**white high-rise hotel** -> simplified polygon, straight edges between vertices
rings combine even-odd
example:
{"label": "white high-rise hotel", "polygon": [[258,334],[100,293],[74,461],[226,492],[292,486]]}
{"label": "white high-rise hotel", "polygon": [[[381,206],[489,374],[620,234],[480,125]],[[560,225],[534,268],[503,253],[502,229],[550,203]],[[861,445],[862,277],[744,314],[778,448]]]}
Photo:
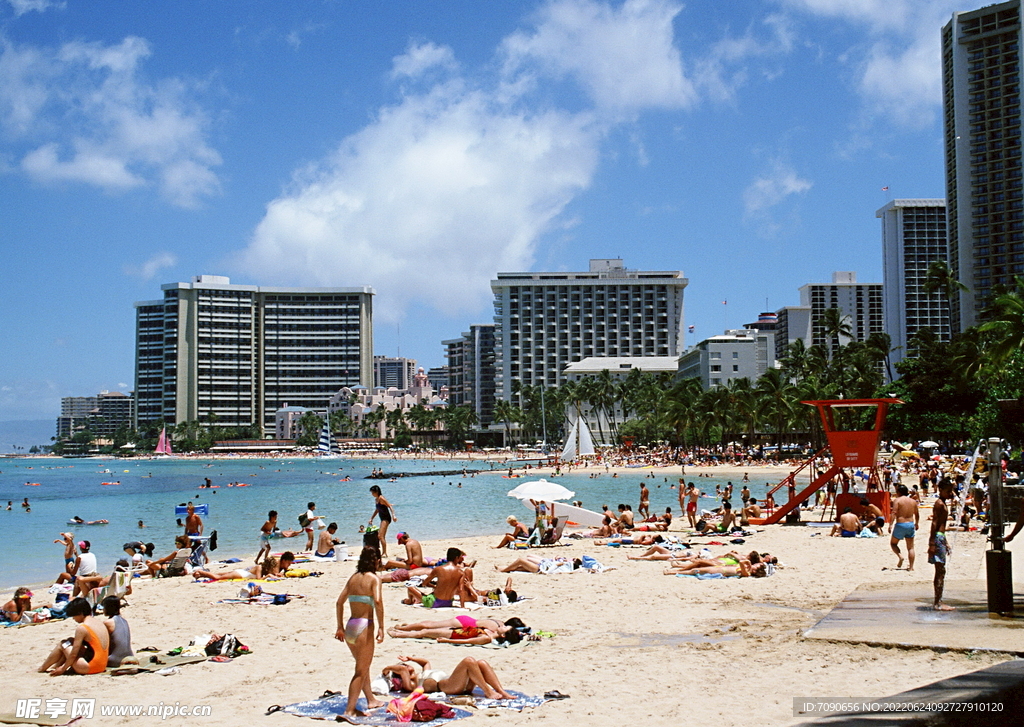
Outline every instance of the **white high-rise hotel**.
{"label": "white high-rise hotel", "polygon": [[588,272],[500,273],[490,283],[494,294],[496,351],[496,397],[511,399],[513,381],[528,385],[558,386],[563,382],[565,366],[589,357],[632,357],[679,356],[683,349],[683,292],[688,282],[681,271],[642,271],[626,269],[620,259],[591,259]]}
{"label": "white high-rise hotel", "polygon": [[164,284],[163,299],[136,303],[136,424],[161,421],[170,424],[208,418],[225,427],[261,426],[265,436],[275,431],[274,412],[287,405],[324,410],[331,398],[341,387],[362,385],[368,388],[373,384],[372,336],[372,287],[339,288],[273,288],[231,284],[227,277],[202,275],[187,283]]}
{"label": "white high-rise hotel", "polygon": [[988,302],[995,285],[1012,285],[1014,276],[1024,274],[1024,192],[1022,188],[1020,90],[1021,13],[1020,0],[1014,0],[955,15],[942,31],[942,66],[949,254],[952,273],[970,289],[953,300],[951,313],[954,332],[978,323],[978,315]]}
{"label": "white high-rise hotel", "polygon": [[875,213],[882,221],[883,261],[883,300],[885,331],[890,337],[893,350],[890,361],[894,364],[916,352],[909,350],[909,340],[922,328],[931,329],[940,341],[950,341],[949,303],[943,292],[925,293],[923,287],[930,265],[937,260],[947,261],[946,212],[945,199],[899,199],[890,202]]}

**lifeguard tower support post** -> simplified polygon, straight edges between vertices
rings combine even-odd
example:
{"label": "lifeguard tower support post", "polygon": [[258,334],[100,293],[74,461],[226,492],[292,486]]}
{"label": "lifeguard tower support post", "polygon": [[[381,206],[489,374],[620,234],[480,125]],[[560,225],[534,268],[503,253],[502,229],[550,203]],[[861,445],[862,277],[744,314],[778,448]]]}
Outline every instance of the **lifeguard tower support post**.
{"label": "lifeguard tower support post", "polygon": [[[889,493],[880,486],[876,470],[877,456],[887,411],[890,405],[904,403],[899,399],[886,398],[882,399],[849,399],[805,401],[801,403],[817,407],[829,443],[827,448],[819,451],[792,472],[767,494],[773,495],[784,486],[790,487],[790,499],[766,518],[750,521],[756,524],[776,524],[822,487],[848,467],[870,468],[869,486],[873,481],[878,487],[863,494],[849,493],[849,479],[844,479],[841,493],[837,494],[835,508],[840,513],[847,507],[859,515],[864,508],[860,503],[861,498],[865,497],[880,509],[887,518],[889,514]],[[836,409],[875,407],[875,414],[871,428],[856,430],[842,430],[836,420]],[[832,466],[817,476],[803,491],[796,492],[796,475],[824,454],[827,449],[832,453]]]}

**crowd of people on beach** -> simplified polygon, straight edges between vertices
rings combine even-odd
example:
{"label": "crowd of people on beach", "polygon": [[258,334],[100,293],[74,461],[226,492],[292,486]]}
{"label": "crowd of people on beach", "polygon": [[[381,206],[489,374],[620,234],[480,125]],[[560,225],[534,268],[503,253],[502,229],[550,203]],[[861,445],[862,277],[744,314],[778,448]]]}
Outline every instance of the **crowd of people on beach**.
{"label": "crowd of people on beach", "polygon": [[[467,656],[445,673],[424,658],[403,656],[376,676],[370,672],[375,648],[387,638],[427,639],[439,644],[512,645],[538,636],[520,618],[478,618],[463,614],[385,628],[382,583],[405,584],[404,603],[434,609],[472,604],[509,605],[523,600],[507,573],[570,573],[582,569],[601,572],[586,560],[532,552],[528,549],[560,543],[567,518],[556,503],[531,499],[535,517],[532,526],[511,515],[506,519],[509,529],[493,547],[524,551],[497,568],[504,582],[481,587],[466,553],[453,546],[441,557],[427,557],[422,544],[404,529],[393,536],[401,552],[388,554],[388,531],[399,517],[377,483],[368,489],[373,501],[355,567],[337,599],[335,637],[346,644],[355,662],[344,720],[361,717],[355,706],[361,695],[370,710],[384,705],[372,683],[382,678],[393,691],[408,692],[418,689],[460,696],[479,688],[490,699],[511,699],[494,669],[485,661]],[[210,539],[205,536],[202,516],[190,501],[172,550],[159,558],[154,543],[128,542],[113,574],[100,574],[90,542],[65,532],[55,542],[63,547],[64,568],[54,580],[68,591],[57,610],[76,624],[73,635],[60,641],[39,668],[39,672],[94,674],[132,662],[130,627],[119,612],[123,596],[131,593],[131,576],[124,591],[98,600],[99,590],[115,584],[117,572],[156,578],[257,581],[295,575],[297,564],[318,560],[345,560],[348,553],[335,522],[327,523],[312,500],[298,518],[298,528],[284,529],[278,524],[278,511],[270,510],[258,533],[257,551],[252,565],[217,571],[208,566]],[[653,509],[648,472],[638,485],[636,513],[631,502],[601,506],[601,525],[569,537],[592,538],[595,546],[637,546],[639,551],[626,557],[630,562],[659,561],[665,575],[704,578],[765,578],[782,566],[777,556],[756,550],[712,552],[716,539],[703,544],[686,540],[720,537],[737,543],[754,534],[754,526],[777,507],[771,494],[759,501],[753,497],[745,475],[736,494],[732,482],[715,485],[714,506],[701,508],[700,471],[670,484],[681,515],[676,518],[670,505],[660,514]],[[950,610],[942,600],[946,567],[952,549],[946,532],[956,526],[964,528],[988,510],[985,486],[968,480],[971,473],[908,459],[881,469],[880,476],[857,483],[857,473],[841,476],[800,505],[835,517],[831,535],[841,538],[888,536],[899,568],[915,570],[922,501],[934,495],[927,545],[928,562],[934,566],[934,609]],[[712,451],[681,453],[666,448],[604,460],[599,466],[678,466],[711,467],[724,455]],[[6,622],[32,622],[32,591],[19,587],[0,613]],[[274,554],[278,540],[304,537],[304,547]],[[1024,527],[1024,508],[1006,539],[1010,542]],[[852,494],[856,501],[835,512],[840,497]],[[756,464],[759,459],[750,453],[740,461]]]}

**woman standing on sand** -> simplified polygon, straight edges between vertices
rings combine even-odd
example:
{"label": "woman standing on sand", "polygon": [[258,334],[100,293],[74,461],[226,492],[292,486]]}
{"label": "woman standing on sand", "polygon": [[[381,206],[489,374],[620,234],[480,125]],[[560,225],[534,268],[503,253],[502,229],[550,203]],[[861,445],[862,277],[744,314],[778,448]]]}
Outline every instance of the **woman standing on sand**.
{"label": "woman standing on sand", "polygon": [[379,486],[375,485],[370,487],[370,493],[374,496],[376,505],[368,524],[372,525],[374,518],[379,516],[380,522],[378,536],[380,543],[380,551],[383,556],[387,556],[386,534],[389,525],[392,521],[397,522],[397,518],[394,514],[393,508],[389,502],[382,496],[382,492]]}
{"label": "woman standing on sand", "polygon": [[[368,710],[383,706],[372,694],[370,682],[370,669],[376,643],[382,643],[384,638],[384,616],[381,579],[375,574],[381,564],[378,552],[373,547],[364,547],[360,555],[356,573],[350,577],[338,599],[336,607],[337,623],[335,638],[346,643],[355,659],[355,671],[349,686],[346,710],[340,717],[346,721],[366,715],[355,709],[361,691],[365,697]],[[344,614],[346,602],[352,612],[349,619],[345,621]],[[376,639],[373,630],[374,616],[377,620]]]}

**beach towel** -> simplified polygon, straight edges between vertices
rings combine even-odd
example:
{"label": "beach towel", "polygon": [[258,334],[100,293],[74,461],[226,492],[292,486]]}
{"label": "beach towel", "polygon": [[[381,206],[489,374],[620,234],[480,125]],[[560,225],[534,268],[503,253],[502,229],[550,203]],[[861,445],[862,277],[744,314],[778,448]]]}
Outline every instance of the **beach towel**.
{"label": "beach towel", "polygon": [[[280,711],[294,715],[334,721],[337,716],[342,714],[347,707],[347,697],[338,693],[331,694],[326,693],[322,698],[287,705],[282,707],[275,706],[270,708],[267,712]],[[391,725],[406,724],[397,722],[383,707],[373,711],[365,717],[353,719],[356,724],[377,725]],[[468,710],[453,708],[455,715],[452,719],[441,719],[416,724],[436,727],[458,719],[462,719],[472,715]],[[365,711],[365,699],[360,698],[356,708]]]}
{"label": "beach towel", "polygon": [[169,656],[161,654],[151,657],[158,661],[151,661],[144,655],[140,655],[140,664],[125,664],[119,667],[107,668],[106,673],[114,676],[131,675],[139,673],[153,673],[168,668],[180,667],[184,665],[198,663],[208,660],[209,656],[205,654],[196,654]]}

